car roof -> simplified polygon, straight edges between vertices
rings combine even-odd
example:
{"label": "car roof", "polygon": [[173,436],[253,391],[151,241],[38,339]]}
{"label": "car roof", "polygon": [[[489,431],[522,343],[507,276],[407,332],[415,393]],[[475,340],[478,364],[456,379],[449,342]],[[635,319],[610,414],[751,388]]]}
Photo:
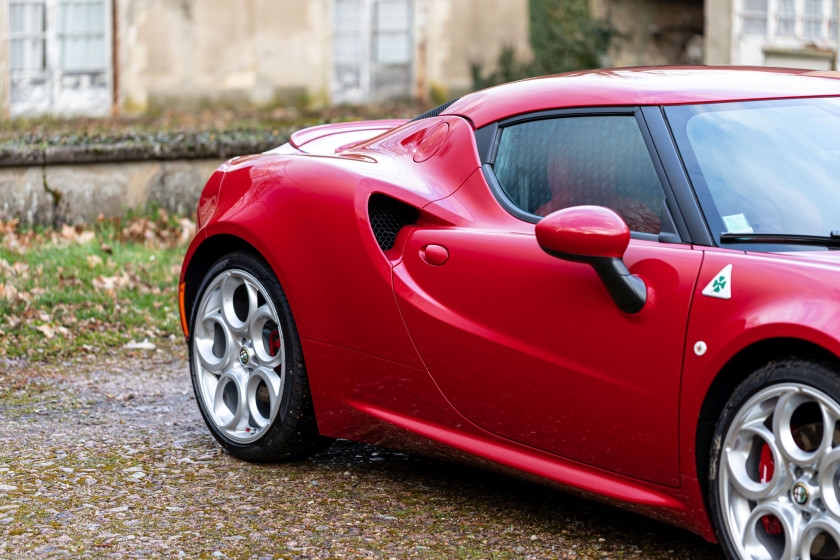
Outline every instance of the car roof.
{"label": "car roof", "polygon": [[464,96],[443,111],[442,115],[457,115],[469,118],[477,129],[504,118],[528,112],[571,107],[665,105],[840,95],[840,72],[821,72],[805,70],[756,67],[650,67],[611,69],[576,72],[524,80],[494,87]]}

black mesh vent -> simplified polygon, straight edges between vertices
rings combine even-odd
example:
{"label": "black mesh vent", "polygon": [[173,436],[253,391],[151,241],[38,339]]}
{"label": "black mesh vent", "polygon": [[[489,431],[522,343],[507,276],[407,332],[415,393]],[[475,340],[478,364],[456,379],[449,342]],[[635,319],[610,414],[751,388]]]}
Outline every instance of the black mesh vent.
{"label": "black mesh vent", "polygon": [[386,251],[391,249],[400,230],[405,226],[416,222],[419,212],[411,206],[382,194],[371,194],[368,207],[371,226],[375,237],[382,250]]}
{"label": "black mesh vent", "polygon": [[453,104],[461,98],[455,98],[416,117],[409,122],[412,122],[427,118],[439,116],[439,115]]}

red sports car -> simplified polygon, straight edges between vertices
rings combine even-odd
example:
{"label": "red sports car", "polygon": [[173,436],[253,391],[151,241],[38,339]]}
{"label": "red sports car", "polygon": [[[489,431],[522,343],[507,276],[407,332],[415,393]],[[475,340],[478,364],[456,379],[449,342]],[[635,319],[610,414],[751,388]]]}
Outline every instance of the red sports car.
{"label": "red sports car", "polygon": [[509,470],[685,527],[721,544],[731,559],[840,559],[840,251],[840,118],[840,74],[774,69],[652,68],[584,72],[522,81],[470,94],[413,119],[328,125],[302,130],[275,151],[229,160],[210,178],[198,205],[198,233],[189,248],[180,277],[181,314],[197,403],[213,435],[231,454],[249,461],[272,461],[304,456],[336,437],[454,457]]}

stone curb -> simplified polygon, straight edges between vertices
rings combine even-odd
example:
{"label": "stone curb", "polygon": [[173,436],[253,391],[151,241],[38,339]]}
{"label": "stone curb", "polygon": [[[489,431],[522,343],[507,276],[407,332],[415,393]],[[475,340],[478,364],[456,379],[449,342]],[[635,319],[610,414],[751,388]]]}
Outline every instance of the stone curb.
{"label": "stone curb", "polygon": [[93,144],[81,146],[0,146],[0,167],[22,167],[52,165],[174,160],[213,159],[225,160],[235,156],[263,152],[274,148],[288,141],[288,133],[254,140],[240,140],[221,137],[219,140],[209,141],[193,136],[180,135],[168,142],[141,144],[134,142],[119,142],[108,144]]}
{"label": "stone curb", "polygon": [[[152,134],[108,139],[61,137],[51,144],[46,140],[30,140],[25,144],[0,144],[0,220],[16,219],[25,224],[48,226],[89,222],[101,214],[108,217],[123,215],[127,209],[140,208],[150,202],[177,213],[188,214],[194,211],[201,189],[218,165],[232,157],[263,152],[288,142],[288,130],[279,130],[274,133],[261,131],[234,131],[227,133],[200,132],[196,133]],[[66,141],[68,145],[56,145],[57,141]]]}

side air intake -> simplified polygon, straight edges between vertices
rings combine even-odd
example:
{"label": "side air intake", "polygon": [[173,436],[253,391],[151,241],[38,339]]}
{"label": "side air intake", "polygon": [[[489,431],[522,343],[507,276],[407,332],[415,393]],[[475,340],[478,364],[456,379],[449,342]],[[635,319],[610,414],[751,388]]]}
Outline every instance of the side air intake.
{"label": "side air intake", "polygon": [[387,251],[391,249],[399,232],[403,227],[415,223],[418,217],[418,212],[414,207],[382,194],[375,193],[369,198],[368,210],[371,227],[378,244],[383,251]]}

